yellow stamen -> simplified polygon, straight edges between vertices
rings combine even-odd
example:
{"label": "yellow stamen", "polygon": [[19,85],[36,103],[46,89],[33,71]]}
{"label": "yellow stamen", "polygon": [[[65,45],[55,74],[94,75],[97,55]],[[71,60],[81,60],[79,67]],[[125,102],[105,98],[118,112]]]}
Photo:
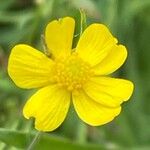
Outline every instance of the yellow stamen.
{"label": "yellow stamen", "polygon": [[67,90],[71,91],[76,90],[82,88],[82,86],[90,77],[92,73],[90,65],[82,60],[80,57],[78,57],[77,53],[73,52],[71,56],[65,59],[60,58],[56,60],[56,62],[54,66],[54,77],[57,83],[62,86],[66,88]]}

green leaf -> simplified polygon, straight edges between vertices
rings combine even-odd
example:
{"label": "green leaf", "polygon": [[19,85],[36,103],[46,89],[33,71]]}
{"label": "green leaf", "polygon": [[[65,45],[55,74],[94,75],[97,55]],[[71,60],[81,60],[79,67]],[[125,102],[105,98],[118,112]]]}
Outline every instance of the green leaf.
{"label": "green leaf", "polygon": [[8,130],[6,129],[0,129],[0,140],[6,144],[9,145],[14,146],[20,148],[24,148],[26,146],[27,142],[26,134],[20,132]]}
{"label": "green leaf", "polygon": [[[40,138],[38,142],[35,145],[34,149],[39,150],[50,150],[48,149],[56,150],[60,150],[58,149],[65,150],[81,150],[79,149],[86,150],[98,150],[102,149],[104,150],[106,148],[97,145],[93,145],[89,144],[82,145],[68,140],[69,139],[62,138],[52,135],[45,133],[43,133]],[[26,149],[31,142],[33,137],[35,136],[35,133],[24,133],[22,132],[5,129],[0,128],[0,140],[6,144],[7,145],[14,146],[18,148],[21,148]]]}
{"label": "green leaf", "polygon": [[83,32],[86,28],[87,27],[86,16],[85,11],[83,9],[79,9],[79,11],[76,18],[76,24],[75,33],[73,41],[73,48],[75,48],[76,47],[80,37],[81,37],[81,36]]}
{"label": "green leaf", "polygon": [[87,27],[86,16],[85,11],[82,9],[80,9],[80,20],[81,18],[80,27],[80,36],[81,36],[83,32],[86,28]]}

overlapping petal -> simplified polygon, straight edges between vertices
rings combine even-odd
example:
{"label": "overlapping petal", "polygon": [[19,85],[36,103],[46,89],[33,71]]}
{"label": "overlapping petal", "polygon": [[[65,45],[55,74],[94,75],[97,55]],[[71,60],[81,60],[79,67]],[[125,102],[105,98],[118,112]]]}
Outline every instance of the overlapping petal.
{"label": "overlapping petal", "polygon": [[43,88],[41,89],[36,93],[29,99],[24,107],[23,112],[24,116],[28,119],[31,117],[34,117],[35,119],[35,127],[37,130],[44,131],[51,131],[57,128],[64,120],[68,111],[70,103],[70,93],[54,84]]}
{"label": "overlapping petal", "polygon": [[72,43],[74,31],[75,22],[73,18],[69,17],[67,17],[57,20],[55,20],[49,23],[46,28],[45,35],[45,40],[49,50],[53,55],[55,58],[60,56],[61,55],[69,55],[71,53]]}
{"label": "overlapping petal", "polygon": [[85,61],[92,65],[93,66],[101,62],[106,56],[110,51],[115,44],[116,44],[117,40],[112,36],[107,27],[101,24],[92,24],[85,30],[78,42],[76,50],[81,58]]}
{"label": "overlapping petal", "polygon": [[87,95],[98,103],[108,107],[119,107],[119,106],[123,101],[127,101],[130,97],[132,95],[133,89],[133,83],[127,80],[114,78],[106,77],[92,77],[90,81],[85,84],[83,88],[84,88],[84,90],[87,94]]}
{"label": "overlapping petal", "polygon": [[8,72],[10,76],[17,86],[18,86],[22,88],[28,88],[26,89],[42,87],[54,82],[52,76],[52,71],[53,61],[41,52],[27,45],[21,44],[16,46],[12,49],[9,59],[8,66]]}
{"label": "overlapping petal", "polygon": [[127,51],[125,47],[126,46],[120,45],[114,45],[110,52],[108,54],[100,63],[93,67],[94,73],[97,75],[107,75],[115,71],[123,64],[126,59],[127,55]]}
{"label": "overlapping petal", "polygon": [[107,123],[113,120],[115,116],[116,116],[120,113],[121,109],[121,107],[120,106],[115,108],[111,108],[107,107],[104,106],[99,103],[98,103],[89,97],[86,93],[82,91],[78,91],[78,93],[73,93],[73,103],[76,111],[79,117],[85,122],[90,125],[95,126],[102,125]]}

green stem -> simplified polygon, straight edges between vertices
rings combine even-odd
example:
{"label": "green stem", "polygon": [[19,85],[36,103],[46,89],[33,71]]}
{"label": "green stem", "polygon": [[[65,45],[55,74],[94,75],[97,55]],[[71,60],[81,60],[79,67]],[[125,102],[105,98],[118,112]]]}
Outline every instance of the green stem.
{"label": "green stem", "polygon": [[28,150],[33,150],[33,148],[37,142],[40,137],[41,133],[42,132],[37,132],[37,133],[31,142],[27,149]]}
{"label": "green stem", "polygon": [[80,144],[86,143],[87,138],[86,140],[87,136],[87,125],[81,122],[79,122],[78,127],[77,138],[77,142],[82,143]]}

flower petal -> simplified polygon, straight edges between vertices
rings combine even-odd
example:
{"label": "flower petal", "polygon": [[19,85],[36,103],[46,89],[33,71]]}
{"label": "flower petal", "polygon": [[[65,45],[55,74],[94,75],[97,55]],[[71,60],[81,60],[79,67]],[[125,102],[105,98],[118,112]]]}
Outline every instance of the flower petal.
{"label": "flower petal", "polygon": [[133,89],[133,83],[127,80],[114,78],[106,77],[93,77],[89,82],[84,85],[84,90],[87,94],[90,97],[98,103],[99,103],[105,106],[110,107],[118,107],[123,101],[127,101],[130,97],[132,95]]}
{"label": "flower petal", "polygon": [[115,45],[117,41],[111,34],[107,27],[101,24],[92,24],[85,30],[80,39],[77,45],[77,47],[76,49],[79,54],[79,55],[83,60],[87,62],[93,66],[101,62],[104,58],[110,51],[112,47],[113,46]]}
{"label": "flower petal", "polygon": [[44,86],[52,82],[53,82],[51,76],[50,78],[51,73],[51,69],[53,64],[53,61],[44,55],[44,54],[37,50],[27,45],[19,44],[21,45],[18,45],[13,48],[9,58],[8,67],[8,72],[10,76],[15,83],[17,85],[22,88],[27,88],[27,89],[31,88],[35,88]]}
{"label": "flower petal", "polygon": [[64,17],[66,18],[59,19],[58,21],[56,20],[53,21],[48,24],[46,28],[45,35],[45,40],[48,47],[50,53],[52,53],[54,57],[59,57],[61,55],[69,55],[71,53],[72,45],[73,36],[74,32],[75,22],[73,18],[69,17]]}
{"label": "flower petal", "polygon": [[73,94],[73,103],[76,111],[79,117],[85,122],[90,125],[95,126],[102,125],[107,123],[113,120],[115,116],[116,116],[120,113],[121,109],[121,107],[112,108],[108,107],[106,107],[102,105],[101,104],[96,102],[89,97],[86,93],[82,91],[77,91],[80,93],[77,93]]}
{"label": "flower petal", "polygon": [[64,120],[68,111],[70,104],[70,93],[54,84],[43,88],[41,89],[30,98],[25,105],[23,111],[24,116],[28,119],[31,117],[34,117],[35,119],[35,127],[37,130],[44,131],[51,131],[57,128]]}
{"label": "flower petal", "polygon": [[123,64],[126,59],[127,55],[127,51],[125,47],[126,46],[120,45],[115,45],[107,56],[97,65],[93,67],[94,73],[97,75],[107,75],[115,71]]}

